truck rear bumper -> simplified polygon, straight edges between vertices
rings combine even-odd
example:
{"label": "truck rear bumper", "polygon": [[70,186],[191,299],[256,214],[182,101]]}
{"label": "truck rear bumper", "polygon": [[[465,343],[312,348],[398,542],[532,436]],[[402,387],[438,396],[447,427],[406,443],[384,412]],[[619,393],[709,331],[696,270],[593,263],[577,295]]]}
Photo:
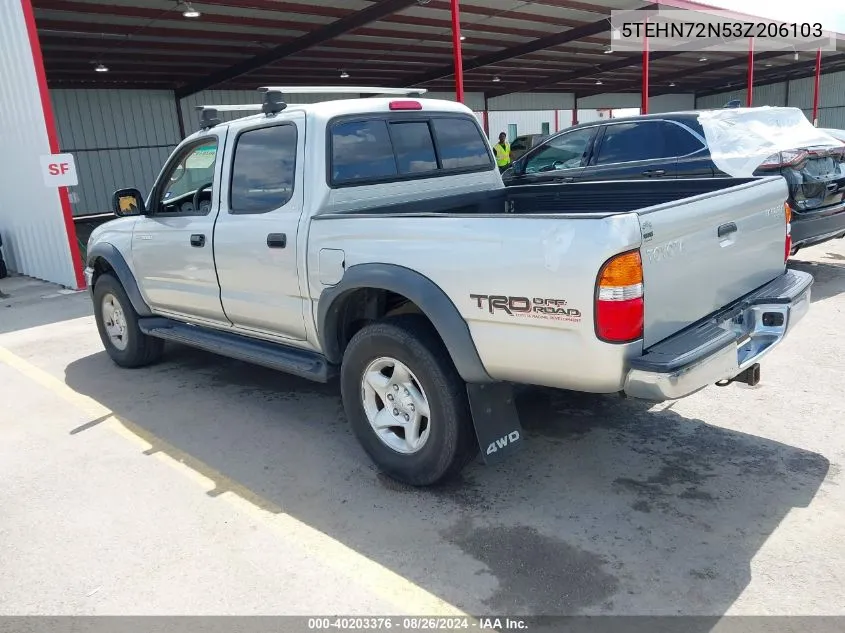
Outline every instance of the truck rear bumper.
{"label": "truck rear bumper", "polygon": [[623,391],[631,397],[654,401],[661,401],[681,398],[719,381],[732,379],[757,362],[780,342],[809,309],[812,276],[803,272],[789,270],[783,275],[700,322],[689,327],[646,350],[642,356],[631,360]]}

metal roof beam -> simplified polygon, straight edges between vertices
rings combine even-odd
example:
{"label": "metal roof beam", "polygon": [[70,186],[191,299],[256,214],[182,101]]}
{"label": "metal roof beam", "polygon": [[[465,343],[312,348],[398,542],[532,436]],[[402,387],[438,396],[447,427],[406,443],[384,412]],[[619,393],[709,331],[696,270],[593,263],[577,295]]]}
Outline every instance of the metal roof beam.
{"label": "metal roof beam", "polygon": [[[659,82],[673,81],[677,79],[682,79],[708,72],[726,69],[748,63],[746,54],[741,54],[741,56],[704,65],[687,68],[682,70],[665,74],[661,74],[657,68],[652,68],[653,78],[650,91],[653,96],[675,92],[678,90],[668,90],[664,87],[655,85]],[[625,82],[621,84],[614,84],[609,88],[605,88],[601,90],[592,90],[585,92],[585,96],[589,96],[602,93],[624,91],[628,89],[640,89],[642,82],[638,79],[634,81]],[[792,51],[773,51],[758,54],[754,57],[757,62],[788,54],[792,54]],[[658,58],[656,53],[651,53],[652,62]],[[641,55],[636,56],[641,62]]]}
{"label": "metal roof beam", "polygon": [[[526,92],[553,85],[595,76],[604,73],[634,66],[642,62],[642,54],[638,53],[626,56],[620,59],[597,65],[587,72],[583,69],[554,74],[537,81],[525,84],[517,92]],[[683,54],[684,51],[658,51],[650,54],[650,59],[653,61]],[[491,98],[513,93],[513,89],[490,94]]]}
{"label": "metal roof beam", "polygon": [[415,4],[416,0],[382,0],[382,1],[316,29],[309,33],[254,57],[211,74],[206,77],[191,83],[177,90],[177,97],[182,98],[259,69],[269,64],[339,36]]}
{"label": "metal roof beam", "polygon": [[[466,60],[463,65],[464,73],[479,68],[540,51],[567,43],[610,31],[610,21],[609,17],[569,29],[561,33],[558,33]],[[418,85],[453,75],[455,68],[451,65],[445,65],[416,77],[413,85]],[[654,9],[657,5],[647,5],[643,10]]]}
{"label": "metal roof beam", "polygon": [[[755,86],[771,84],[795,78],[801,78],[814,75],[815,69],[815,60],[813,59],[766,70],[756,74],[754,81]],[[697,96],[707,96],[728,91],[723,85],[718,87],[713,85],[715,81],[724,81],[724,79],[717,79],[706,82],[701,82],[691,88],[696,91]],[[837,67],[845,62],[845,52],[822,58],[822,74],[834,73],[836,69],[830,69],[831,64]],[[740,81],[739,89],[745,89],[745,83]],[[792,50],[787,53],[792,55]]]}

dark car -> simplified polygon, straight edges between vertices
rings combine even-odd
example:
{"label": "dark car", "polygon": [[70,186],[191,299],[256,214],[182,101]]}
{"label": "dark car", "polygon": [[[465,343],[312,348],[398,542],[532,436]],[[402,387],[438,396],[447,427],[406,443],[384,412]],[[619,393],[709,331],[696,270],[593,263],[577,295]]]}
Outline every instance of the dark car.
{"label": "dark car", "polygon": [[[713,162],[697,112],[681,112],[598,121],[577,125],[552,136],[517,160],[501,175],[506,185],[513,185],[655,178],[695,178],[728,177]],[[802,247],[845,236],[845,144],[820,147],[798,148],[773,155],[757,168],[755,175],[783,174],[789,186],[789,204],[793,211],[792,230],[792,254]]]}
{"label": "dark car", "polygon": [[511,159],[516,160],[522,156],[531,149],[546,140],[549,136],[548,134],[530,134],[519,136],[511,143]]}

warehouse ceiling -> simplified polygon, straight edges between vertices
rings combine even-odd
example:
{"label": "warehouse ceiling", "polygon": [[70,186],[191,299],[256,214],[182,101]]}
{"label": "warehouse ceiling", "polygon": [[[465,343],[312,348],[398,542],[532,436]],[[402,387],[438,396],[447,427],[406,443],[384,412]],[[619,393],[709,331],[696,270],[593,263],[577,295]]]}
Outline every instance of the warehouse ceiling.
{"label": "warehouse ceiling", "polygon": [[[208,88],[252,89],[267,84],[320,85],[347,82],[357,85],[401,85],[448,91],[454,90],[450,0],[237,0],[32,0],[50,87],[174,88],[182,96]],[[608,53],[610,10],[655,7],[653,3],[631,0],[460,0],[466,89],[493,96],[526,91],[566,91],[583,95],[640,90],[641,54]],[[663,51],[651,53],[651,94],[719,91],[745,83],[746,55]],[[803,51],[797,60],[791,51],[757,54],[755,82],[759,84],[813,74],[814,55]],[[825,53],[824,72],[845,68],[845,53]],[[660,5],[688,8],[694,5],[685,0],[660,0]]]}

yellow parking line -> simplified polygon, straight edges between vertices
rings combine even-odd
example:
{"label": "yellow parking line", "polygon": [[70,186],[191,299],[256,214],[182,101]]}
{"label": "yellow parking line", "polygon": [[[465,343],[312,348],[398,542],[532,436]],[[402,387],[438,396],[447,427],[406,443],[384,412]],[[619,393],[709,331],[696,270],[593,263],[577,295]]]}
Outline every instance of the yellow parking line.
{"label": "yellow parking line", "polygon": [[373,594],[394,603],[404,614],[465,616],[464,612],[376,562],[366,557],[333,538],[283,512],[281,507],[232,480],[208,465],[173,446],[133,422],[117,416],[99,402],[74,390],[60,380],[0,346],[0,361],[11,367],[89,415],[92,420],[103,419],[104,426],[136,443],[141,449],[185,475],[208,492],[214,491],[213,495],[283,535],[323,563],[348,575]]}

